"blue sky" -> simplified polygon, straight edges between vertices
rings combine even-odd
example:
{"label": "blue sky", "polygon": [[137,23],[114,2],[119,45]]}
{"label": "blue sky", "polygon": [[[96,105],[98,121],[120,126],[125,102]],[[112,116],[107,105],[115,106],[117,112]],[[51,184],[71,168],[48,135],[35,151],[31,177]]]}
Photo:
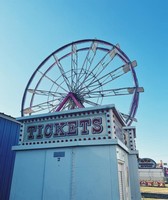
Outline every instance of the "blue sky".
{"label": "blue sky", "polygon": [[28,0],[0,0],[0,90],[1,94],[0,103],[0,112],[16,117],[20,117],[20,110],[23,93],[27,83],[30,77],[39,64],[50,54],[58,48],[66,44],[80,39],[95,38],[107,41],[113,44],[119,43],[121,48],[128,56],[132,60],[137,60],[138,64],[136,71],[138,77],[139,85],[144,87],[145,92],[140,95],[140,99],[139,106],[136,117],[139,121],[133,124],[137,129],[137,147],[141,157],[149,157],[154,159],[157,163],[160,159],[168,163],[168,119],[167,115],[168,111],[168,91],[167,82],[168,66],[167,62],[168,52],[168,1],[164,0],[126,0],[128,1],[120,0],[79,0]]}

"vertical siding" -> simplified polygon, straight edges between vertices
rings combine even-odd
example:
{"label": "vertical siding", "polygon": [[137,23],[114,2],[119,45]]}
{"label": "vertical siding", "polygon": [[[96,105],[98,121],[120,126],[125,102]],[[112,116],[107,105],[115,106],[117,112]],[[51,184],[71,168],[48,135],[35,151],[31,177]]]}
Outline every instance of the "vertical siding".
{"label": "vertical siding", "polygon": [[0,116],[0,200],[8,200],[9,198],[11,183],[13,171],[15,155],[15,152],[11,150],[12,146],[17,144],[18,143],[19,131],[19,124],[13,120],[9,118],[9,119],[4,117],[4,118]]}

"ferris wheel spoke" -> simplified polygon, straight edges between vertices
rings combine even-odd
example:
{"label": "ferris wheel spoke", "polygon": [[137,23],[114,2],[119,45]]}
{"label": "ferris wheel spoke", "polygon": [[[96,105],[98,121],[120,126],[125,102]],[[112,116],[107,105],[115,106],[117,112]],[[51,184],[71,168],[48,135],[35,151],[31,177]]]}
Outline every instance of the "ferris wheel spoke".
{"label": "ferris wheel spoke", "polygon": [[62,66],[59,60],[56,56],[55,53],[53,56],[59,69],[62,76],[70,92],[71,88],[71,86],[69,81],[66,75],[64,74],[66,74],[63,67]]}
{"label": "ferris wheel spoke", "polygon": [[78,60],[77,48],[75,44],[72,44],[72,45],[71,49],[72,47],[71,62],[71,88],[75,88],[74,87],[77,82],[76,79],[77,81],[77,74]]}
{"label": "ferris wheel spoke", "polygon": [[45,78],[46,73],[50,71],[53,67],[55,64],[54,62],[51,66],[50,64],[50,67],[44,72],[42,72],[39,70],[36,71],[42,75],[38,82],[37,83],[34,90],[36,90],[40,84],[43,79],[44,76]]}
{"label": "ferris wheel spoke", "polygon": [[[103,86],[107,84],[105,83],[103,84],[99,81],[97,81],[94,85],[88,86],[90,87],[87,86],[87,92],[91,92],[101,88]],[[85,93],[86,89],[86,88],[81,88],[80,92],[81,90],[81,93]]]}
{"label": "ferris wheel spoke", "polygon": [[[70,101],[68,101],[64,104],[62,109],[64,110],[69,109],[67,110],[71,109],[74,109],[76,106],[77,105],[73,103],[75,102],[68,100]],[[56,111],[58,109],[53,109]],[[57,107],[59,107],[58,105]]]}
{"label": "ferris wheel spoke", "polygon": [[[98,44],[98,43],[94,41],[94,42],[91,43],[91,46],[90,46],[85,58],[82,66],[80,70],[78,80],[80,80],[84,77],[83,83],[84,82],[86,77],[87,77],[90,70],[90,68],[93,62],[94,58],[95,57]],[[84,72],[86,73],[81,73]]]}
{"label": "ferris wheel spoke", "polygon": [[[52,106],[52,110],[51,108],[50,111],[51,113],[56,111],[59,106],[59,104],[62,100],[62,99],[58,101],[60,102],[53,107]],[[66,107],[68,106],[64,106],[64,110]]]}
{"label": "ferris wheel spoke", "polygon": [[65,93],[55,92],[48,91],[42,90],[40,90],[28,89],[28,92],[31,93],[38,95],[50,96],[57,97],[64,97],[67,95]]}
{"label": "ferris wheel spoke", "polygon": [[97,66],[93,66],[95,67],[91,70],[93,71],[87,71],[85,74],[85,76],[83,80],[78,87],[78,88],[82,88],[84,84],[88,81],[88,77],[90,81],[90,78],[91,74],[95,74],[94,71],[98,68],[100,68],[101,62],[102,64],[105,59],[109,54],[109,52],[108,52],[104,55],[106,56],[102,56],[104,57],[98,62],[99,63],[95,65]]}
{"label": "ferris wheel spoke", "polygon": [[[114,47],[110,52],[109,51],[107,55],[106,53],[106,56],[103,61],[100,62],[96,70],[96,72],[94,72],[94,74],[92,78],[89,77],[89,79],[87,79],[87,83],[88,82],[90,81],[89,85],[93,83],[94,81],[98,79],[99,76],[106,68],[111,62],[117,54],[117,49]],[[90,72],[93,73],[93,72],[94,71]]]}
{"label": "ferris wheel spoke", "polygon": [[[134,61],[130,63],[128,63],[114,70],[99,78],[98,76],[97,79],[95,81],[88,84],[87,87],[94,87],[96,89],[101,86],[103,86],[118,78],[127,73],[131,70],[131,66],[134,67],[138,66],[137,65],[137,63],[138,62]],[[85,88],[81,88],[81,92],[83,89]]]}
{"label": "ferris wheel spoke", "polygon": [[[56,99],[48,101],[41,103],[28,107],[23,110],[24,114],[29,114],[39,112],[50,108],[54,108],[52,107],[56,108],[60,102],[62,98],[57,98],[59,99]],[[52,104],[55,102],[58,101],[58,103],[56,104]]]}
{"label": "ferris wheel spoke", "polygon": [[[94,73],[95,76],[92,78],[92,82],[95,80],[98,75],[102,73],[102,71],[106,69],[106,68],[111,62],[117,54],[118,51],[117,51],[116,47],[113,47],[112,50],[110,50],[98,64],[99,65],[96,65],[93,69],[91,73]],[[119,46],[117,45],[116,45],[117,47]]]}
{"label": "ferris wheel spoke", "polygon": [[[80,88],[82,88],[84,84],[85,82],[85,85],[88,81],[92,80],[91,81],[89,84],[89,85],[93,83],[91,82],[94,82],[97,78],[106,68],[114,58],[117,54],[117,50],[116,47],[113,47],[111,51],[108,51],[105,55],[98,63],[98,64],[95,65],[95,67],[93,67],[92,71],[88,73],[85,77],[85,78],[82,83],[81,85],[80,83]],[[116,45],[117,47],[119,46],[117,45]],[[91,77],[93,78],[90,78]]]}
{"label": "ferris wheel spoke", "polygon": [[84,98],[97,98],[101,96],[102,97],[116,96],[123,95],[128,95],[132,94],[136,91],[137,92],[143,92],[143,88],[141,87],[135,88],[137,87],[125,87],[125,88],[109,89],[110,90],[94,91],[90,90],[88,95],[88,93],[83,94],[85,93],[82,94],[86,97]]}
{"label": "ferris wheel spoke", "polygon": [[65,88],[60,85],[62,84],[59,84],[55,81],[53,80],[45,74],[43,73],[39,70],[37,71],[43,75],[43,77],[44,77],[51,81],[52,83],[63,90],[67,93],[68,93],[68,89],[67,91]]}
{"label": "ferris wheel spoke", "polygon": [[101,104],[98,104],[92,101],[85,99],[84,102],[89,105],[94,106],[99,106]]}

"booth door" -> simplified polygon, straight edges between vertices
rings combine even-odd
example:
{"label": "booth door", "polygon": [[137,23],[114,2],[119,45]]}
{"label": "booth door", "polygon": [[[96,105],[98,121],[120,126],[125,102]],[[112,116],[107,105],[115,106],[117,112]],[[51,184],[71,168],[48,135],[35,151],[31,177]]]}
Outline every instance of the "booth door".
{"label": "booth door", "polygon": [[120,200],[125,200],[125,184],[124,169],[124,164],[122,163],[118,163],[118,178],[119,188]]}
{"label": "booth door", "polygon": [[70,199],[70,193],[71,187],[70,189],[71,174],[71,170],[72,166],[71,162],[72,152],[71,148],[62,148],[57,149],[51,149],[46,151],[46,156],[44,180],[43,197],[44,200],[53,200],[58,199],[56,200]]}

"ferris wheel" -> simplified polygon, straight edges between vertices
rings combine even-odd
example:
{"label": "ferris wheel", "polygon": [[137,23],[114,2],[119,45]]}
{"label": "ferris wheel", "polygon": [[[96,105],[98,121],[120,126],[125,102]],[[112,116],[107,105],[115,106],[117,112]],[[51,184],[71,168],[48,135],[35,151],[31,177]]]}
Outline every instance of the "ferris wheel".
{"label": "ferris wheel", "polygon": [[81,40],[70,43],[58,49],[49,55],[37,68],[32,75],[25,89],[22,101],[21,111],[21,115],[24,116],[36,114],[40,114],[50,112],[57,112],[63,110],[67,110],[86,107],[103,105],[106,104],[115,104],[119,110],[126,124],[130,125],[135,118],[136,111],[137,111],[139,96],[139,92],[143,92],[143,88],[138,86],[138,80],[134,68],[137,64],[136,61],[131,61],[121,49],[118,44],[114,45],[108,42],[96,39],[84,39],[86,40]]}

